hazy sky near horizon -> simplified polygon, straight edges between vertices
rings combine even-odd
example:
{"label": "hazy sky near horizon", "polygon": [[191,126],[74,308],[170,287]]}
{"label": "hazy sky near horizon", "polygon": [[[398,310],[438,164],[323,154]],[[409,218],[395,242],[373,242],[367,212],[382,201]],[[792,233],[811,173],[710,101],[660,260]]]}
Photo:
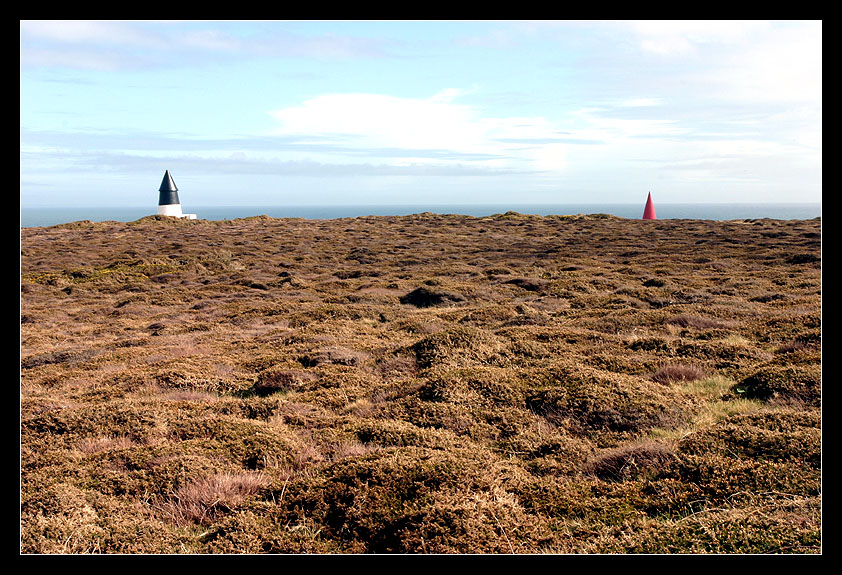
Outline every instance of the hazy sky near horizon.
{"label": "hazy sky near horizon", "polygon": [[213,205],[642,203],[650,190],[656,202],[822,202],[822,21],[20,21],[20,206],[155,206],[163,172],[170,169],[184,207]]}

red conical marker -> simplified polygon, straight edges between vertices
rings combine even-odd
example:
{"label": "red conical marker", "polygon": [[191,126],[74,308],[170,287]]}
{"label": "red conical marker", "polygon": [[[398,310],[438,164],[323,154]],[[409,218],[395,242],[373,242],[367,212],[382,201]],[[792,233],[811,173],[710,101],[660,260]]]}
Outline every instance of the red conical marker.
{"label": "red conical marker", "polygon": [[645,220],[657,220],[653,202],[651,196],[651,192],[649,192],[644,211],[642,219]]}

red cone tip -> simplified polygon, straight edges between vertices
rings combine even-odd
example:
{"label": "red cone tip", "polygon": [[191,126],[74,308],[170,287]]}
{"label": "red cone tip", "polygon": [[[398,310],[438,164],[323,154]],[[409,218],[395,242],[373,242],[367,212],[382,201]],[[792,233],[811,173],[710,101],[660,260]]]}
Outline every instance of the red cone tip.
{"label": "red cone tip", "polygon": [[642,219],[645,220],[657,220],[653,202],[651,196],[651,192],[650,192],[647,199]]}

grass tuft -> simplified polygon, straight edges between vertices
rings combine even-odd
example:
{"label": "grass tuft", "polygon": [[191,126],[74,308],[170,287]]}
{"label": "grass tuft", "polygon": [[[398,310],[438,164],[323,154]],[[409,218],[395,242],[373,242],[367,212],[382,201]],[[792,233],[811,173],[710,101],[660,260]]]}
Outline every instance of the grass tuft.
{"label": "grass tuft", "polygon": [[192,481],[179,487],[166,499],[155,505],[159,512],[177,525],[182,526],[193,524],[210,524],[224,514],[233,510],[248,498],[256,494],[267,485],[267,479],[259,472],[249,472],[245,473],[220,473]]}

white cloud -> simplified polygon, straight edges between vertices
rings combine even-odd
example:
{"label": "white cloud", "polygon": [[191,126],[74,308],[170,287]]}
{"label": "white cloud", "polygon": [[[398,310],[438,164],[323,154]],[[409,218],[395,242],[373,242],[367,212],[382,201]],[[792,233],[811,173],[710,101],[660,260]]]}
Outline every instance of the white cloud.
{"label": "white cloud", "polygon": [[568,166],[568,145],[557,143],[542,145],[536,150],[532,164],[534,168],[542,171],[551,172],[563,172]]}
{"label": "white cloud", "polygon": [[168,46],[167,38],[157,32],[132,23],[101,21],[44,21],[20,21],[21,38],[20,61],[22,66],[38,66],[110,71],[123,68],[143,66],[149,62],[149,53],[159,52]]}
{"label": "white cloud", "polygon": [[181,65],[225,61],[231,58],[266,57],[288,57],[326,59],[341,59],[359,57],[381,57],[385,47],[377,40],[336,34],[300,35],[290,31],[287,26],[255,27],[250,34],[238,35],[238,26],[198,21],[79,21],[22,20],[20,24],[21,40],[21,63],[28,65],[104,70],[146,68],[164,68]]}
{"label": "white cloud", "polygon": [[[330,164],[377,163],[382,166],[469,166],[473,168],[543,172],[549,178],[604,171],[602,167],[628,168],[651,162],[651,167],[682,161],[690,165],[700,161],[731,162],[737,157],[793,162],[804,153],[804,143],[815,141],[815,133],[800,134],[804,141],[786,145],[762,139],[756,130],[722,137],[699,132],[683,121],[667,117],[658,112],[661,100],[657,98],[643,98],[620,101],[614,107],[584,108],[571,112],[555,123],[543,117],[488,117],[473,107],[459,102],[462,91],[449,89],[427,98],[406,98],[370,93],[320,95],[293,106],[269,113],[278,122],[274,135],[310,141],[310,150],[288,156],[297,161],[312,161]],[[653,110],[648,116],[624,118],[621,110],[634,109]]]}
{"label": "white cloud", "polygon": [[271,116],[280,122],[278,133],[293,134],[347,136],[362,138],[361,142],[375,147],[394,146],[411,149],[458,148],[460,144],[444,135],[452,136],[458,127],[463,141],[474,136],[470,109],[452,103],[451,99],[441,94],[428,99],[411,99],[378,94],[357,93],[353,94],[326,94],[307,100],[300,105],[271,112]]}
{"label": "white cloud", "polygon": [[242,42],[231,36],[217,30],[212,29],[189,32],[180,37],[184,46],[194,49],[203,50],[232,52],[241,50],[243,47]]}
{"label": "white cloud", "polygon": [[719,87],[718,96],[759,103],[774,102],[800,102],[820,105],[822,97],[822,22],[804,24],[796,29],[784,28],[764,36],[742,50],[736,51],[726,58],[721,69],[709,77],[710,82]]}
{"label": "white cloud", "polygon": [[116,70],[125,59],[121,56],[101,51],[96,52],[88,50],[69,50],[33,49],[21,53],[21,63],[33,66],[55,66],[86,70]]}
{"label": "white cloud", "polygon": [[[609,108],[584,108],[574,112],[572,115],[582,127],[577,132],[578,137],[614,143],[624,142],[630,138],[649,137],[662,137],[679,136],[687,133],[687,129],[682,127],[674,120],[662,118],[656,114],[649,118],[631,118],[615,117],[609,114],[613,110]],[[629,107],[629,103],[624,103],[619,107]],[[640,108],[651,104],[640,104]]]}
{"label": "white cloud", "polygon": [[132,45],[143,45],[150,41],[148,34],[143,33],[133,26],[118,22],[103,21],[35,20],[35,21],[20,21],[21,33],[42,40],[63,43],[77,44],[86,43]]}
{"label": "white cloud", "polygon": [[657,106],[661,104],[661,98],[636,98],[634,99],[626,100],[620,103],[620,106],[625,107],[631,107],[635,108],[642,107],[648,107]]}
{"label": "white cloud", "polygon": [[625,28],[636,40],[643,54],[657,55],[664,61],[687,61],[687,66],[681,73],[682,81],[694,85],[700,95],[725,100],[760,103],[783,103],[796,102],[821,103],[822,67],[822,21],[773,22],[765,21],[632,21],[620,23],[611,23],[613,27]]}
{"label": "white cloud", "polygon": [[[375,156],[378,149],[404,149],[403,158],[392,154],[391,162],[421,162],[439,164],[473,162],[489,168],[546,169],[551,166],[557,169],[563,166],[561,144],[551,144],[552,148],[547,148],[543,141],[557,138],[557,129],[542,117],[485,117],[472,107],[456,101],[464,92],[449,88],[427,98],[405,98],[373,93],[325,94],[306,100],[299,105],[269,112],[278,123],[275,135],[329,138],[328,143],[370,149]],[[452,153],[452,158],[443,157],[442,151]]]}
{"label": "white cloud", "polygon": [[726,21],[722,20],[708,21],[697,20],[681,21],[655,20],[657,21],[632,21],[624,23],[638,39],[640,47],[645,51],[661,55],[677,56],[696,53],[700,46],[708,44],[736,44],[748,42],[754,35],[770,30],[770,23],[762,21]]}

